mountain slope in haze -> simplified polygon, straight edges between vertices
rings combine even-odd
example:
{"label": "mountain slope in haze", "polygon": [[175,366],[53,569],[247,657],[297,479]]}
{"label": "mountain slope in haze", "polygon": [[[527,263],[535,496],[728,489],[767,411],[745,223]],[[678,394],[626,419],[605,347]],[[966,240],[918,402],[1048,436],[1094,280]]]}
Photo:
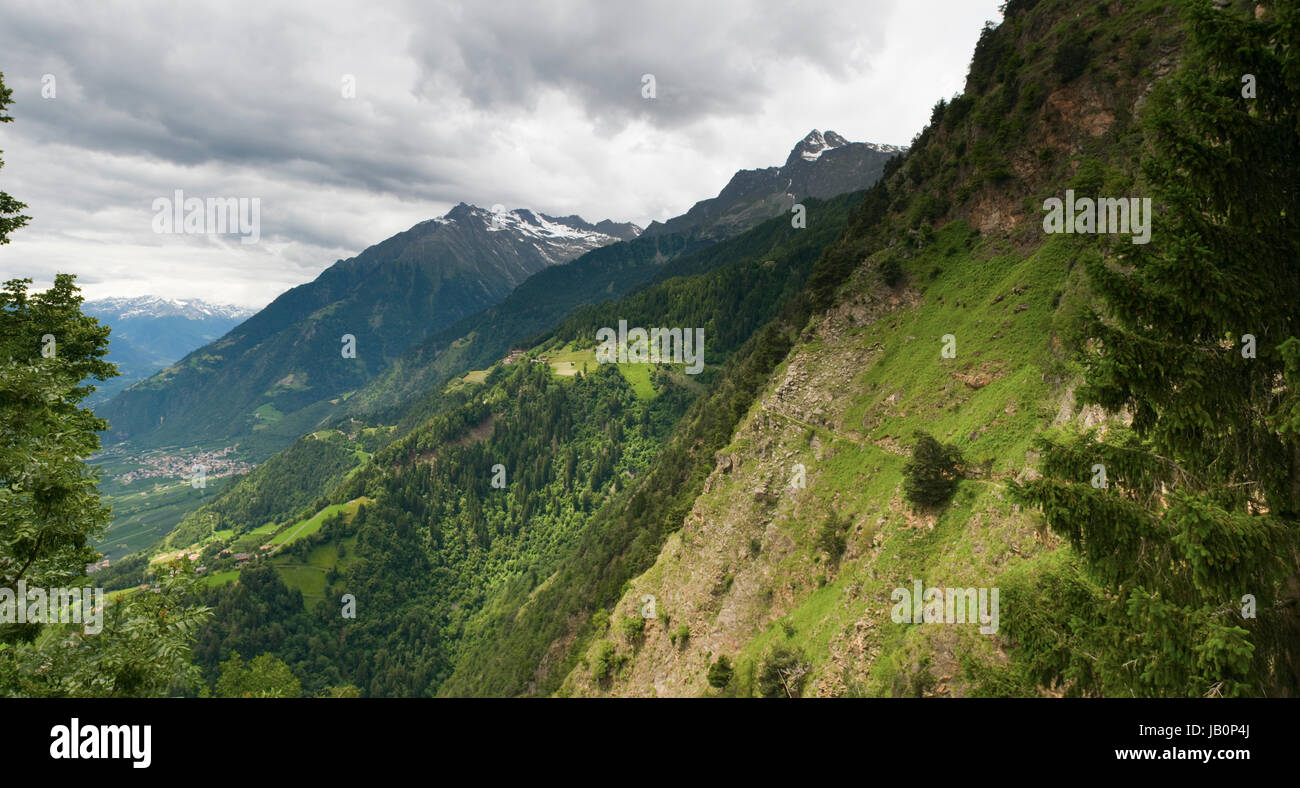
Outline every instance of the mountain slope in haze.
{"label": "mountain slope in haze", "polygon": [[678,234],[642,237],[596,249],[564,266],[550,267],[529,278],[499,303],[473,315],[461,319],[408,350],[342,406],[341,414],[367,422],[398,419],[411,420],[406,406],[453,377],[468,370],[486,368],[504,356],[515,345],[552,327],[562,317],[577,306],[607,299],[616,299],[655,279],[672,259],[693,254],[709,243]]}
{"label": "mountain slope in haze", "polygon": [[832,131],[822,132],[814,129],[792,149],[783,165],[737,172],[717,196],[698,202],[686,213],[663,222],[653,222],[644,230],[648,236],[687,232],[706,238],[727,237],[762,220],[789,211],[794,204],[807,197],[825,198],[870,187],[880,178],[885,162],[891,158],[906,152],[906,147],[872,143],[850,142]]}
{"label": "mountain slope in haze", "polygon": [[[530,344],[577,306],[604,301],[615,301],[656,279],[704,272],[717,263],[703,247],[739,235],[776,216],[786,214],[797,200],[830,198],[871,187],[880,179],[886,163],[906,151],[905,147],[850,142],[834,132],[813,130],[793,147],[783,166],[738,171],[720,195],[700,202],[685,214],[661,223],[655,222],[636,240],[599,249],[562,268],[546,269],[528,280],[499,303],[433,334],[420,345],[412,348],[345,405],[346,414],[364,420],[391,418],[422,391],[437,386],[449,377],[491,365],[513,347]],[[718,260],[725,260],[731,252],[722,252]]]}
{"label": "mountain slope in haze", "polygon": [[83,311],[112,328],[108,360],[118,365],[119,376],[97,384],[96,390],[86,401],[93,407],[106,401],[135,382],[149,376],[193,350],[221,337],[253,313],[252,309],[223,305],[209,304],[201,300],[179,300],[150,296],[99,299],[83,303]]}
{"label": "mountain slope in haze", "polygon": [[[330,400],[360,386],[411,345],[435,331],[501,300],[528,276],[594,249],[639,234],[635,226],[607,221],[594,226],[576,217],[555,218],[525,210],[492,212],[461,203],[441,218],[425,221],[325,270],[315,281],[291,289],[221,339],[200,349],[96,409],[111,424],[112,438],[142,445],[185,445],[242,440],[260,454],[270,453],[309,429],[330,409]],[[355,338],[355,358],[344,357],[344,335]]]}

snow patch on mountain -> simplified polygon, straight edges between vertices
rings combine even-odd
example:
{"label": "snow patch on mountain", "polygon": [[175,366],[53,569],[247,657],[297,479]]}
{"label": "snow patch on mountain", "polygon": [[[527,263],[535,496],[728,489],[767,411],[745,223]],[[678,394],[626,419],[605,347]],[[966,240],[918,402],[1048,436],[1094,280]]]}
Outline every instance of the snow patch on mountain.
{"label": "snow patch on mountain", "polygon": [[906,152],[909,148],[906,146],[902,146],[886,144],[880,144],[868,142],[862,144],[866,145],[869,149],[881,152],[894,153],[899,153]]}
{"label": "snow patch on mountain", "polygon": [[824,152],[848,143],[833,132],[828,132],[834,141],[828,140],[826,136],[815,129],[799,143],[798,148],[802,159],[806,161],[817,161]]}
{"label": "snow patch on mountain", "polygon": [[[491,231],[511,230],[521,235],[542,240],[562,240],[590,242],[595,246],[603,245],[624,239],[618,236],[603,232],[577,216],[554,217],[524,209],[516,209],[512,211],[492,211],[468,205],[469,210],[454,218],[451,213],[437,221],[455,220],[469,216],[476,217],[485,223],[487,229]],[[632,238],[640,233],[640,228],[633,225],[628,225]]]}

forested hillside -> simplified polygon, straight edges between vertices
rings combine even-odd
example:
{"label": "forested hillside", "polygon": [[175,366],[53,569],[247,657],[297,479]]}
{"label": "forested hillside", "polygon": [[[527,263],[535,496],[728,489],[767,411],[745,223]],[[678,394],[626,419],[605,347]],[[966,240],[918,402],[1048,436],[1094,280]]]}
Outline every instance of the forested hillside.
{"label": "forested hillside", "polygon": [[404,417],[411,401],[438,391],[440,384],[465,370],[487,367],[504,356],[511,347],[548,328],[577,305],[618,297],[634,290],[656,277],[666,261],[706,246],[707,242],[677,234],[635,239],[597,249],[568,264],[549,268],[528,279],[496,305],[455,322],[407,351],[346,403],[343,410],[347,417],[383,421]]}

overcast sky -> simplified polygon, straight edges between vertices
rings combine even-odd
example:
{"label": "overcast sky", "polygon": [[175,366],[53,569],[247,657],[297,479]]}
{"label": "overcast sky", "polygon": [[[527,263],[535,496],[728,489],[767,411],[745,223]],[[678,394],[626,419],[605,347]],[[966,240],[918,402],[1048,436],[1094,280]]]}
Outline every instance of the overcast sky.
{"label": "overcast sky", "polygon": [[[959,92],[983,21],[999,19],[998,0],[858,0],[854,2],[501,2],[316,2],[78,3],[0,1],[0,69],[13,93],[13,123],[0,125],[0,189],[27,203],[33,221],[0,247],[0,279],[25,276],[47,285],[56,272],[74,272],[88,297],[149,294],[258,307],[334,263],[461,202],[644,224],[682,213],[696,201],[716,194],[737,169],[777,165],[810,129],[833,130],[852,140],[906,145],[925,122],[936,99]],[[153,202],[182,189],[187,197],[259,198],[262,237],[247,245],[235,235],[155,234]],[[656,98],[643,98],[644,74],[654,74]],[[356,98],[343,96],[349,78]]]}

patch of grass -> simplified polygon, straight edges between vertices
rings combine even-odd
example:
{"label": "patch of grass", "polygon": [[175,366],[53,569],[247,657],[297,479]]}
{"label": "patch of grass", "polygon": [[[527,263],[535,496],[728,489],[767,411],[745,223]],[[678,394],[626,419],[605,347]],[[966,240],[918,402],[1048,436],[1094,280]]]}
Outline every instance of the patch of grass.
{"label": "patch of grass", "polygon": [[594,348],[575,348],[571,343],[557,349],[543,352],[553,372],[560,376],[571,376],[583,371],[584,366],[589,373],[596,365]]}
{"label": "patch of grass", "polygon": [[213,499],[229,481],[229,477],[208,480],[205,490],[194,489],[189,483],[179,483],[157,491],[150,490],[114,496],[110,498],[114,519],[104,534],[93,546],[110,559],[115,560],[137,551],[153,546],[176,526],[188,514]]}
{"label": "patch of grass", "polygon": [[651,371],[655,365],[649,364],[629,364],[618,364],[618,370],[631,386],[637,397],[644,400],[653,399],[656,393],[651,382]]}
{"label": "patch of grass", "polygon": [[276,567],[286,586],[299,590],[303,595],[305,604],[309,607],[316,601],[325,599],[327,586],[326,579],[327,570],[322,568],[304,565],[275,562]]}
{"label": "patch of grass", "polygon": [[[929,272],[950,246],[958,247],[957,263],[945,265],[936,279],[927,283],[923,305],[886,316],[865,331],[863,342],[873,342],[882,334],[897,338],[884,346],[878,359],[855,379],[851,390],[868,393],[855,399],[845,415],[847,424],[868,430],[871,438],[906,440],[915,429],[924,429],[942,440],[957,443],[972,461],[987,455],[1009,463],[1027,446],[1043,415],[1040,404],[1050,396],[1050,386],[1041,380],[1044,370],[1054,363],[1051,351],[1053,297],[1059,288],[1074,250],[1068,243],[1054,240],[1025,260],[994,254],[982,244],[968,252],[964,247],[965,228],[955,221],[937,233],[934,245],[908,263],[912,273]],[[941,352],[947,334],[955,338],[956,357],[943,359]]]}
{"label": "patch of grass", "polygon": [[207,587],[217,587],[237,580],[240,574],[240,570],[232,570],[206,575],[202,580]]}
{"label": "patch of grass", "polygon": [[277,409],[272,403],[264,403],[253,412],[254,430],[263,429],[279,423],[284,418],[284,414]]}
{"label": "patch of grass", "polygon": [[278,546],[290,544],[318,532],[328,518],[341,513],[344,517],[349,519],[354,515],[361,504],[370,500],[363,497],[341,504],[335,504],[326,507],[309,519],[294,524],[280,530],[269,543]]}

